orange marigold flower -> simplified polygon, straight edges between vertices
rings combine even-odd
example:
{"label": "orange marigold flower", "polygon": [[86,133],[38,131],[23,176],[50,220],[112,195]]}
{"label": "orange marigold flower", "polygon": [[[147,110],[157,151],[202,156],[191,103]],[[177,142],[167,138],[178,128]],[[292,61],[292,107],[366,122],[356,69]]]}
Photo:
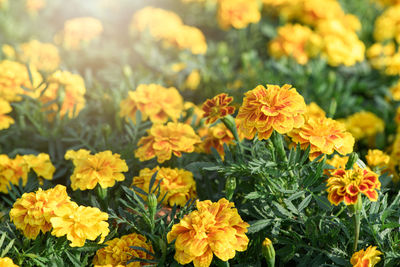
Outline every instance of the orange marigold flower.
{"label": "orange marigold flower", "polygon": [[80,189],[81,190],[94,189],[98,183],[103,188],[113,187],[116,181],[122,181],[126,178],[123,173],[128,171],[128,167],[125,160],[120,159],[120,154],[112,154],[112,152],[108,150],[91,155],[89,151],[82,150],[76,151],[78,152],[69,150],[65,155],[66,160],[72,159],[75,167],[73,174],[71,176],[71,188],[74,190]]}
{"label": "orange marigold flower", "polygon": [[19,267],[18,265],[14,264],[11,258],[5,257],[4,258],[0,258],[0,267]]}
{"label": "orange marigold flower", "polygon": [[24,193],[21,198],[18,198],[10,211],[10,220],[15,224],[16,228],[22,230],[25,236],[30,239],[35,239],[40,232],[45,233],[51,230],[51,226],[50,219],[55,215],[55,211],[64,210],[71,205],[70,197],[67,194],[65,186],[58,185],[54,188],[44,191],[40,187],[38,191],[29,193]]}
{"label": "orange marigold flower", "polygon": [[232,27],[239,29],[247,27],[251,23],[257,23],[261,18],[261,14],[259,10],[258,2],[255,0],[218,0],[218,8],[217,15],[219,24],[222,29],[228,29]]}
{"label": "orange marigold flower", "polygon": [[132,262],[128,264],[127,263],[130,259],[137,258],[151,260],[153,259],[153,256],[141,250],[131,248],[132,246],[139,247],[145,249],[151,253],[155,253],[151,244],[151,243],[147,241],[146,237],[139,234],[134,233],[127,235],[125,235],[119,238],[115,238],[105,243],[106,247],[98,250],[93,260],[93,264],[102,266],[106,265],[113,266],[139,267],[144,265],[148,266],[148,263],[140,262]]}
{"label": "orange marigold flower", "polygon": [[170,159],[172,154],[178,157],[181,157],[182,152],[189,153],[193,152],[195,148],[194,145],[201,142],[200,137],[195,132],[192,127],[186,124],[169,122],[167,125],[153,125],[151,129],[148,130],[148,136],[142,137],[138,143],[139,148],[136,150],[135,155],[137,157],[142,161],[148,160],[157,157],[157,161],[160,163]]}
{"label": "orange marigold flower", "polygon": [[288,133],[288,136],[292,138],[292,140],[295,144],[300,143],[302,149],[306,149],[310,144],[310,160],[314,159],[321,154],[333,154],[335,150],[342,155],[345,155],[352,152],[355,141],[352,135],[348,132],[346,132],[345,126],[341,123],[332,119],[323,117],[316,118],[310,117],[303,126]]}
{"label": "orange marigold flower", "polygon": [[183,206],[187,203],[189,199],[193,199],[197,197],[196,190],[196,184],[192,173],[183,169],[174,168],[176,169],[161,167],[158,166],[152,169],[147,168],[140,170],[139,176],[135,176],[133,179],[132,185],[140,188],[144,191],[147,192],[149,189],[150,182],[153,175],[157,172],[157,174],[154,185],[156,186],[160,181],[160,192],[159,201],[165,196],[163,200],[163,204],[173,206],[176,204],[178,206]]}
{"label": "orange marigold flower", "polygon": [[208,128],[208,130],[203,141],[203,145],[205,153],[211,153],[211,148],[215,148],[222,158],[224,158],[224,149],[223,144],[229,145],[234,144],[234,137],[230,130],[229,131],[223,123],[219,123],[216,125]]}
{"label": "orange marigold flower", "polygon": [[167,239],[169,243],[176,239],[175,246],[176,253],[174,258],[179,263],[184,265],[193,261],[194,267],[208,267],[211,263],[214,254],[223,261],[227,261],[235,257],[236,251],[246,251],[249,240],[246,234],[249,224],[243,221],[237,211],[233,203],[223,198],[217,202],[205,201],[197,201],[197,209],[184,217],[179,223],[174,225],[168,234]]}
{"label": "orange marigold flower", "polygon": [[380,190],[381,184],[377,174],[367,169],[363,169],[357,166],[350,170],[338,169],[332,172],[331,173],[331,177],[327,180],[327,184],[328,200],[333,204],[337,206],[340,202],[344,201],[345,205],[352,205],[357,202],[358,194],[361,193],[365,194],[371,201],[377,201],[378,197],[378,194],[376,190]]}
{"label": "orange marigold flower", "polygon": [[234,113],[235,109],[234,107],[228,105],[233,101],[233,97],[228,96],[226,93],[222,93],[217,95],[211,99],[207,99],[203,104],[202,106],[202,110],[204,111],[203,117],[206,118],[206,123],[209,124],[213,123],[220,118],[222,118],[226,116]]}
{"label": "orange marigold flower", "polygon": [[22,156],[18,155],[13,159],[10,159],[7,155],[1,154],[0,157],[0,192],[4,193],[8,193],[9,182],[14,185],[18,185],[20,178],[22,181],[22,185],[25,186],[27,182],[29,169],[27,164]]}
{"label": "orange marigold flower", "polygon": [[50,220],[53,229],[51,234],[57,237],[65,236],[66,234],[68,240],[71,241],[70,246],[73,247],[80,247],[84,246],[86,239],[94,241],[97,237],[101,235],[99,243],[102,243],[109,232],[108,223],[106,222],[108,219],[108,214],[100,211],[98,208],[91,207],[79,206],[73,202],[64,209],[58,209],[54,211],[54,215]]}
{"label": "orange marigold flower", "polygon": [[350,262],[353,266],[354,267],[372,267],[376,265],[382,259],[378,256],[382,255],[382,252],[378,251],[376,246],[369,246],[364,252],[364,249],[354,253],[351,258]]}
{"label": "orange marigold flower", "polygon": [[168,88],[155,84],[150,84],[148,85],[142,84],[137,87],[135,91],[129,91],[127,98],[121,101],[120,106],[120,116],[133,121],[136,122],[136,113],[139,109],[143,120],[147,120],[149,118],[154,123],[166,123],[170,117],[174,122],[179,118],[183,108],[183,99],[177,89],[173,87]]}
{"label": "orange marigold flower", "polygon": [[372,168],[376,167],[383,168],[387,168],[390,160],[390,156],[378,149],[373,149],[375,150],[368,150],[368,154],[366,156],[367,164]]}
{"label": "orange marigold flower", "polygon": [[256,88],[245,93],[245,97],[242,105],[239,110],[237,117],[240,125],[240,130],[244,133],[246,138],[251,139],[258,133],[258,137],[260,140],[269,138],[274,130],[282,134],[288,133],[295,128],[301,127],[304,123],[304,119],[303,115],[306,111],[306,105],[302,96],[290,85],[285,84],[284,86],[280,87],[276,85],[267,85],[267,89],[261,85],[257,86]]}
{"label": "orange marigold flower", "polygon": [[12,110],[12,108],[8,101],[4,100],[5,99],[0,98],[0,130],[6,129],[10,127],[11,124],[15,124],[13,123],[15,122],[13,118],[7,115],[6,114],[10,113]]}

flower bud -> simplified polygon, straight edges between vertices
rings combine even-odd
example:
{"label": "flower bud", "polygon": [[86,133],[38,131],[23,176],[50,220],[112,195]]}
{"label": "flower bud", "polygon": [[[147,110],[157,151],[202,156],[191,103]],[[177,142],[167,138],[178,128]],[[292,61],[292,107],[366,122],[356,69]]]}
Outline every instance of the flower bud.
{"label": "flower bud", "polygon": [[347,162],[346,166],[346,170],[348,170],[352,169],[354,164],[357,162],[358,158],[358,157],[357,153],[353,152],[354,153],[351,153]]}
{"label": "flower bud", "polygon": [[275,265],[275,250],[272,243],[270,239],[266,238],[265,239],[262,244],[262,255],[264,256],[269,267],[274,267]]}
{"label": "flower bud", "polygon": [[147,203],[148,205],[151,218],[155,218],[154,217],[156,213],[157,207],[157,197],[152,193],[148,195]]}
{"label": "flower bud", "polygon": [[230,201],[236,188],[236,178],[234,177],[228,177],[226,181],[225,187],[226,193],[226,198]]}

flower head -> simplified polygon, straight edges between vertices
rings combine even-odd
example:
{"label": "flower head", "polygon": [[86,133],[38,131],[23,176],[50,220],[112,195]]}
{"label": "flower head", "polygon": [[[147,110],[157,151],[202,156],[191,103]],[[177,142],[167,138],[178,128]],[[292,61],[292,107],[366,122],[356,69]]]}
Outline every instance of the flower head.
{"label": "flower head", "polygon": [[91,207],[79,206],[73,202],[64,209],[58,209],[54,211],[54,216],[50,219],[51,225],[53,228],[51,234],[57,237],[65,236],[66,234],[68,240],[71,241],[70,246],[73,247],[80,247],[84,246],[86,239],[94,241],[97,237],[101,235],[99,243],[102,243],[109,232],[108,223],[106,222],[108,219],[108,214],[100,211],[98,208]]}
{"label": "flower head", "polygon": [[376,265],[382,259],[378,256],[382,255],[382,252],[378,251],[376,246],[369,246],[364,252],[364,249],[354,253],[351,258],[350,262],[353,266],[354,267],[372,267]]}
{"label": "flower head", "polygon": [[54,188],[44,191],[40,187],[38,191],[29,193],[24,193],[21,198],[18,198],[10,211],[10,219],[15,224],[16,228],[22,230],[25,236],[30,239],[35,239],[40,232],[45,233],[51,230],[51,226],[50,219],[54,216],[56,211],[63,210],[69,207],[71,204],[70,198],[67,194],[65,186],[58,185]]}
{"label": "flower head", "polygon": [[11,258],[5,257],[4,258],[0,258],[0,267],[19,267],[18,265],[14,264]]}
{"label": "flower head", "polygon": [[261,18],[261,14],[259,10],[258,4],[256,0],[218,0],[218,8],[217,12],[218,20],[219,24],[222,29],[228,29],[232,27],[239,29],[247,27],[251,23],[257,23]]}
{"label": "flower head", "polygon": [[58,48],[54,45],[50,43],[42,43],[36,40],[31,41],[26,43],[21,44],[20,47],[21,52],[19,57],[22,62],[29,63],[36,67],[40,71],[50,72],[55,71],[58,67],[60,63],[60,58]]}
{"label": "flower head", "polygon": [[258,133],[258,137],[260,140],[269,138],[274,130],[275,130],[281,134],[287,133],[295,128],[301,127],[304,123],[304,119],[303,115],[306,111],[306,105],[302,96],[298,94],[295,88],[291,89],[291,85],[285,85],[281,87],[274,85],[267,85],[267,89],[261,85],[257,86],[256,88],[245,93],[245,97],[242,105],[239,110],[237,117],[239,121],[241,131],[245,134],[246,138],[251,139]]}
{"label": "flower head", "polygon": [[193,174],[189,171],[182,169],[174,168],[176,169],[161,167],[158,166],[152,169],[147,168],[140,170],[139,176],[134,176],[132,185],[133,185],[142,189],[148,192],[151,179],[153,175],[157,172],[156,178],[154,183],[155,187],[160,181],[160,192],[159,201],[165,196],[163,203],[164,204],[172,206],[176,205],[179,206],[184,206],[189,200],[197,197],[196,190],[196,184],[193,178]]}
{"label": "flower head", "polygon": [[136,150],[135,155],[137,157],[142,161],[148,160],[157,157],[157,161],[160,163],[170,159],[172,154],[178,157],[182,156],[182,152],[189,153],[193,152],[195,148],[194,145],[201,142],[200,137],[195,132],[192,127],[186,124],[169,122],[167,125],[153,125],[151,129],[148,130],[148,136],[142,137],[138,143],[139,148]]}
{"label": "flower head", "polygon": [[131,248],[132,246],[139,247],[143,248],[151,253],[155,253],[152,246],[143,235],[133,233],[128,235],[125,235],[119,238],[115,238],[105,243],[106,247],[98,250],[93,260],[93,265],[106,265],[115,266],[119,265],[129,267],[139,267],[144,265],[148,265],[148,263],[140,262],[132,262],[127,264],[128,261],[134,258],[146,259],[149,260],[153,259],[153,256],[141,250]]}
{"label": "flower head", "polygon": [[207,128],[207,132],[204,137],[204,139],[202,143],[202,147],[204,148],[204,152],[209,154],[212,152],[212,148],[216,149],[219,154],[223,159],[225,154],[224,149],[224,144],[229,145],[235,144],[234,143],[234,137],[230,130],[229,131],[223,123],[219,123],[214,126]]}
{"label": "flower head", "polygon": [[110,151],[105,151],[92,155],[81,149],[77,152],[73,151],[68,151],[65,155],[65,159],[72,159],[75,167],[73,174],[71,176],[71,186],[73,190],[81,189],[80,190],[94,189],[98,183],[102,188],[106,188],[114,186],[116,181],[122,181],[126,178],[123,173],[128,171],[128,167],[125,161],[121,159],[119,154],[114,154]]}
{"label": "flower head", "polygon": [[375,150],[368,150],[368,154],[366,156],[367,164],[372,168],[376,167],[381,168],[387,168],[390,160],[390,156],[378,149],[373,149]]}
{"label": "flower head", "polygon": [[295,144],[299,143],[304,150],[310,145],[310,159],[314,159],[321,154],[332,154],[336,151],[341,154],[345,155],[352,152],[355,141],[352,135],[348,132],[346,132],[345,126],[341,123],[332,119],[324,117],[314,118],[310,117],[303,126],[288,133],[288,136],[292,138],[292,140]]}
{"label": "flower head", "polygon": [[181,264],[187,264],[193,261],[194,267],[208,267],[211,263],[214,254],[223,261],[227,261],[235,256],[236,251],[246,251],[249,240],[245,234],[249,225],[243,221],[235,208],[233,203],[223,198],[214,203],[208,200],[197,202],[197,209],[184,217],[179,223],[173,226],[167,237],[168,243],[176,239],[175,246],[176,253],[174,259]]}
{"label": "flower head", "polygon": [[148,85],[142,84],[137,87],[135,91],[130,91],[127,98],[121,101],[120,106],[120,116],[131,120],[136,123],[136,113],[139,109],[142,115],[142,119],[145,120],[148,118],[154,123],[164,123],[171,119],[176,122],[183,110],[183,99],[177,89],[173,87],[168,88],[155,84],[150,84]]}
{"label": "flower head", "polygon": [[6,129],[9,128],[11,124],[15,124],[13,123],[15,122],[13,118],[7,115],[6,114],[10,113],[12,110],[12,108],[8,101],[5,100],[0,98],[0,130]]}
{"label": "flower head", "polygon": [[380,190],[381,183],[380,182],[377,174],[367,169],[363,169],[357,166],[350,170],[338,169],[330,173],[330,177],[327,181],[327,185],[328,199],[331,203],[337,206],[342,201],[347,205],[352,205],[356,203],[358,198],[358,194],[361,193],[365,194],[371,201],[377,201],[378,197],[378,194],[376,190]]}
{"label": "flower head", "polygon": [[306,116],[311,117],[326,117],[326,113],[317,103],[313,102],[307,105],[307,107]]}
{"label": "flower head", "polygon": [[27,182],[29,169],[27,164],[22,156],[18,155],[13,159],[9,158],[6,154],[0,154],[0,192],[8,193],[9,182],[14,185],[18,185],[21,178],[22,182],[22,185],[25,186]]}
{"label": "flower head", "polygon": [[49,180],[51,180],[55,171],[55,168],[50,159],[49,155],[45,153],[41,153],[37,155],[23,155],[23,157],[28,166],[28,168],[33,170],[39,178],[43,178]]}
{"label": "flower head", "polygon": [[374,137],[378,133],[384,131],[384,121],[375,115],[374,113],[365,111],[361,111],[352,115],[345,119],[345,124],[348,131],[353,135],[356,140],[361,139],[365,137]]}
{"label": "flower head", "polygon": [[235,109],[234,107],[228,105],[233,101],[233,97],[229,97],[227,94],[223,93],[205,101],[202,107],[202,109],[204,112],[203,117],[206,118],[206,122],[207,124],[211,124],[213,123],[220,118],[221,118],[234,113]]}

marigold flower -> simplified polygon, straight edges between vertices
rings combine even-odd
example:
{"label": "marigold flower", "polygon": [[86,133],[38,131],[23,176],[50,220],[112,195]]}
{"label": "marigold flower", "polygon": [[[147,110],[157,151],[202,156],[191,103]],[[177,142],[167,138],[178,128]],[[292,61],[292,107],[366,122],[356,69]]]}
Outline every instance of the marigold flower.
{"label": "marigold flower", "polygon": [[179,223],[174,225],[168,234],[167,239],[169,243],[176,239],[175,246],[176,253],[174,257],[177,262],[184,265],[193,261],[194,267],[208,267],[211,263],[214,254],[224,262],[235,257],[236,251],[246,251],[249,240],[246,235],[249,224],[243,221],[237,211],[233,203],[223,198],[217,202],[205,201],[196,201],[197,209],[184,217]]}
{"label": "marigold flower", "polygon": [[157,162],[162,163],[171,158],[172,152],[175,156],[180,157],[182,152],[189,153],[193,152],[195,148],[194,145],[201,142],[200,137],[195,132],[192,127],[186,124],[169,122],[167,125],[153,125],[151,129],[148,130],[148,136],[142,137],[138,143],[139,148],[136,150],[135,155],[137,157],[142,161],[148,160],[157,157]]}
{"label": "marigold flower", "polygon": [[280,87],[276,85],[267,85],[267,89],[261,85],[257,86],[256,88],[245,93],[245,97],[242,105],[239,110],[237,117],[240,125],[240,130],[244,133],[246,138],[251,139],[258,133],[258,137],[260,140],[269,138],[274,130],[275,130],[281,134],[289,133],[288,132],[295,128],[301,127],[304,123],[304,119],[303,115],[306,111],[306,105],[302,96],[298,94],[295,88],[291,88],[291,85],[284,84],[284,86]]}
{"label": "marigold flower", "polygon": [[19,267],[18,265],[14,264],[11,258],[5,257],[4,258],[0,258],[0,267]]}
{"label": "marigold flower", "polygon": [[60,58],[58,48],[54,45],[50,43],[42,43],[36,40],[31,41],[26,43],[21,44],[20,47],[21,53],[19,54],[19,58],[22,62],[29,63],[36,67],[37,69],[42,71],[49,72],[53,71],[57,69],[60,63]]}
{"label": "marigold flower", "polygon": [[330,177],[327,181],[327,185],[328,199],[331,203],[337,206],[342,201],[347,205],[352,205],[357,202],[358,194],[361,193],[365,194],[371,201],[377,201],[378,197],[378,194],[376,190],[380,190],[381,184],[377,174],[367,169],[363,169],[357,166],[350,170],[338,169],[332,172]]}
{"label": "marigold flower", "polygon": [[398,52],[393,55],[394,56],[388,57],[387,57],[386,61],[386,65],[385,74],[393,76],[398,75],[400,74],[400,52]]}
{"label": "marigold flower", "polygon": [[232,27],[239,29],[247,27],[251,23],[257,23],[261,18],[261,14],[259,10],[258,2],[255,0],[218,0],[218,4],[217,17],[219,24],[221,28],[226,30]]}
{"label": "marigold flower", "polygon": [[10,220],[15,224],[16,228],[22,230],[24,235],[25,236],[30,239],[35,239],[40,232],[45,233],[51,230],[51,226],[50,219],[54,216],[56,211],[68,209],[71,204],[70,198],[67,194],[65,186],[58,185],[54,188],[44,191],[40,187],[38,191],[29,193],[24,193],[21,198],[18,198],[10,211]]}
{"label": "marigold flower", "polygon": [[398,101],[400,100],[400,81],[398,81],[395,85],[390,88],[390,92],[393,100]]}
{"label": "marigold flower", "polygon": [[306,149],[310,144],[310,154],[309,156],[311,160],[316,158],[321,154],[333,154],[336,150],[340,155],[345,155],[352,152],[355,141],[354,138],[350,133],[346,131],[344,124],[329,118],[321,117],[318,118],[310,117],[303,126],[288,133],[288,136],[292,138],[292,140],[295,144],[300,143],[302,149]]}
{"label": "marigold flower", "polygon": [[193,91],[197,89],[200,83],[201,79],[200,73],[199,70],[195,69],[197,70],[192,70],[190,74],[187,77],[184,83],[184,87],[190,90],[194,90]]}
{"label": "marigold flower", "polygon": [[178,206],[184,206],[189,199],[193,199],[197,197],[196,190],[196,184],[192,173],[183,169],[160,167],[158,166],[152,169],[147,168],[140,170],[139,176],[135,176],[133,179],[132,185],[138,187],[147,192],[149,189],[150,182],[153,175],[157,172],[157,174],[154,185],[156,186],[160,181],[160,192],[159,201],[165,196],[162,204],[173,206],[176,204]]}
{"label": "marigold flower", "polygon": [[44,8],[46,5],[46,1],[44,0],[26,0],[26,7],[27,11],[32,13],[35,14],[40,10]]}
{"label": "marigold flower", "polygon": [[384,121],[371,112],[366,111],[362,111],[352,115],[345,119],[345,124],[346,128],[354,137],[357,140],[367,137],[374,137],[378,133],[384,131]]}
{"label": "marigold flower", "polygon": [[32,65],[29,70],[31,74],[33,85],[30,79],[28,70],[26,66],[20,63],[8,60],[4,60],[0,62],[0,98],[10,102],[15,101],[19,101],[22,99],[20,95],[24,94],[36,98],[38,95],[38,91],[36,89],[42,81],[42,77]]}
{"label": "marigold flower", "polygon": [[155,253],[151,244],[151,243],[147,241],[146,237],[139,234],[134,233],[127,235],[125,235],[119,238],[115,238],[105,243],[106,247],[98,250],[93,260],[93,265],[106,265],[115,266],[119,265],[129,267],[138,267],[148,265],[148,263],[140,262],[132,262],[128,264],[126,263],[133,258],[137,258],[151,260],[153,259],[153,256],[141,250],[130,248],[133,246],[140,247],[145,249],[151,253]]}
{"label": "marigold flower", "polygon": [[0,98],[0,130],[6,129],[9,128],[11,124],[15,124],[13,123],[15,122],[13,118],[7,115],[6,114],[10,113],[12,110],[12,108],[8,101],[5,100]]}
{"label": "marigold flower", "polygon": [[135,91],[129,91],[127,98],[121,101],[120,106],[120,116],[131,120],[136,123],[136,113],[138,110],[141,112],[143,120],[147,120],[148,117],[154,123],[166,123],[170,117],[175,122],[179,118],[183,108],[183,99],[177,89],[173,87],[168,88],[155,84],[150,84],[148,85],[142,84],[137,87]]}
{"label": "marigold flower", "polygon": [[16,52],[12,45],[3,44],[2,47],[2,53],[5,57],[6,59],[13,60],[16,58]]}
{"label": "marigold flower", "polygon": [[[327,159],[325,163],[333,167],[333,169],[326,169],[324,170],[324,174],[328,175],[333,172],[337,169],[345,169],[349,158],[348,156],[340,156],[337,154],[335,154],[331,159]],[[356,165],[356,162],[353,166],[354,169]]]}
{"label": "marigold flower", "polygon": [[126,178],[123,173],[128,171],[128,167],[125,160],[120,159],[120,154],[113,154],[108,150],[91,155],[82,149],[76,152],[67,151],[65,155],[66,160],[72,159],[75,167],[73,174],[71,176],[71,188],[74,190],[81,190],[94,189],[98,183],[103,188],[113,187],[116,181],[122,181]]}
{"label": "marigold flower", "polygon": [[101,235],[99,243],[102,243],[109,232],[108,223],[106,222],[108,219],[108,214],[100,211],[98,208],[91,207],[79,206],[76,203],[72,202],[72,204],[65,207],[65,209],[58,209],[54,211],[54,215],[50,220],[53,229],[51,234],[57,237],[65,236],[66,234],[68,240],[71,241],[70,246],[73,247],[80,247],[84,246],[86,239],[94,241],[97,237]]}
{"label": "marigold flower", "polygon": [[226,126],[222,123],[218,123],[217,125],[207,128],[207,132],[202,143],[204,150],[205,153],[211,153],[211,148],[212,148],[216,149],[219,154],[222,158],[223,159],[225,154],[223,144],[230,145],[234,144],[234,137],[230,130],[226,128]]}
{"label": "marigold flower", "polygon": [[396,134],[396,136],[394,142],[392,146],[392,151],[390,155],[389,166],[389,170],[390,172],[393,176],[392,180],[396,183],[400,181],[400,177],[399,173],[400,173],[399,169],[400,161],[400,134]]}
{"label": "marigold flower", "polygon": [[354,253],[351,258],[350,262],[353,266],[354,267],[372,267],[376,265],[382,259],[378,256],[382,255],[382,252],[378,251],[376,246],[369,246],[364,252],[364,249]]}
{"label": "marigold flower", "polygon": [[311,102],[311,103],[307,105],[306,110],[306,116],[311,117],[326,117],[326,115],[325,111],[314,102]]}
{"label": "marigold flower", "polygon": [[310,58],[314,57],[318,54],[320,49],[322,45],[322,41],[319,35],[315,34],[311,29],[305,26],[298,24],[287,24],[283,26],[278,28],[278,36],[272,40],[269,44],[268,48],[271,55],[276,58],[287,57],[293,57],[298,63],[303,65],[307,63]]}
{"label": "marigold flower", "polygon": [[369,47],[366,53],[368,59],[372,67],[379,70],[381,69],[385,69],[389,63],[390,62],[390,58],[395,54],[396,50],[396,46],[394,42],[390,42],[384,45],[381,43],[376,43]]}
{"label": "marigold flower", "polygon": [[29,169],[32,169],[36,174],[39,178],[43,178],[49,180],[51,180],[55,171],[55,168],[50,159],[49,155],[45,153],[41,153],[37,155],[23,155],[23,158],[27,164]]}
{"label": "marigold flower", "polygon": [[[68,116],[70,118],[76,117],[79,113],[85,106],[85,100],[84,95],[86,90],[83,78],[77,74],[73,74],[67,71],[57,71],[47,78],[47,89],[45,89],[44,93],[40,96],[39,100],[45,105],[50,102],[54,102],[55,100],[59,99],[59,105],[56,103],[54,103],[45,108],[45,110],[59,112],[60,117]],[[49,113],[49,119],[53,119],[55,117],[55,113]]]}
{"label": "marigold flower", "polygon": [[400,41],[400,25],[399,27],[400,19],[400,5],[396,5],[386,9],[376,20],[375,23],[374,36],[375,40],[380,42],[388,40],[395,39],[398,44]]}
{"label": "marigold flower", "polygon": [[234,113],[235,109],[234,107],[228,105],[233,101],[233,97],[229,97],[226,93],[222,93],[217,95],[211,99],[207,99],[203,104],[202,106],[202,110],[204,111],[203,117],[206,118],[206,124],[211,124],[218,120],[218,119]]}
{"label": "marigold flower", "polygon": [[387,168],[390,160],[390,156],[378,149],[373,149],[375,150],[368,150],[368,154],[366,156],[367,164],[372,168],[376,167],[383,168]]}
{"label": "marigold flower", "polygon": [[26,185],[28,178],[28,174],[29,170],[28,166],[22,156],[17,155],[14,159],[10,159],[7,155],[1,154],[0,157],[0,192],[8,194],[9,183],[12,183],[14,185],[18,185],[21,178],[22,180],[22,185]]}

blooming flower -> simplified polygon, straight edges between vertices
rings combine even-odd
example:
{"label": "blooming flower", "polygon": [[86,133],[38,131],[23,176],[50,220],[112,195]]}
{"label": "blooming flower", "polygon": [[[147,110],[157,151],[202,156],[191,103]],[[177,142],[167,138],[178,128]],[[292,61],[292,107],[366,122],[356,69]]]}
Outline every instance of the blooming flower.
{"label": "blooming flower", "polygon": [[60,58],[58,48],[54,45],[50,43],[42,43],[36,40],[29,41],[31,42],[24,43],[20,45],[20,49],[21,53],[19,54],[19,58],[22,62],[29,63],[36,67],[37,69],[42,71],[49,72],[53,71],[57,69],[60,63]]}
{"label": "blooming flower", "polygon": [[356,140],[361,139],[367,137],[374,137],[378,133],[384,131],[384,121],[375,115],[374,113],[365,111],[361,111],[352,115],[345,119],[345,124],[348,131],[353,135]]}
{"label": "blooming flower", "polygon": [[153,256],[141,250],[131,248],[132,246],[139,247],[145,249],[151,253],[155,253],[152,246],[143,235],[133,233],[128,235],[125,235],[119,238],[115,238],[105,243],[106,247],[98,250],[93,260],[93,265],[101,265],[101,266],[109,264],[111,267],[119,265],[129,267],[138,267],[148,265],[148,263],[140,262],[132,262],[128,264],[127,263],[130,259],[137,258],[150,260],[153,259]]}
{"label": "blooming flower", "polygon": [[54,211],[54,215],[50,220],[53,229],[51,234],[57,237],[65,236],[66,234],[68,240],[71,241],[70,246],[73,247],[80,247],[84,246],[86,239],[94,241],[97,237],[101,235],[99,243],[102,243],[109,232],[108,223],[106,222],[108,219],[108,214],[100,211],[98,208],[91,207],[79,206],[73,202],[64,209],[58,209]]}
{"label": "blooming flower", "polygon": [[192,127],[186,124],[169,122],[167,125],[153,125],[151,129],[148,130],[148,136],[142,137],[138,143],[139,148],[136,150],[135,155],[137,157],[142,161],[148,160],[157,157],[157,161],[161,163],[171,158],[172,152],[175,156],[180,157],[182,152],[190,153],[194,151],[194,145],[201,142],[200,138],[194,131]]}
{"label": "blooming flower", "polygon": [[352,152],[355,141],[352,135],[346,131],[344,124],[329,118],[323,117],[316,118],[310,117],[303,126],[288,133],[288,136],[292,138],[292,140],[295,144],[300,143],[302,149],[306,149],[310,144],[310,159],[314,159],[321,154],[333,154],[335,150],[342,155],[345,155]]}
{"label": "blooming flower", "polygon": [[375,23],[374,36],[375,40],[381,42],[394,39],[399,43],[400,41],[400,25],[399,27],[400,19],[400,5],[396,5],[386,9],[376,20]]}
{"label": "blooming flower", "polygon": [[390,88],[390,92],[393,99],[393,100],[398,101],[400,100],[400,81],[398,81],[395,85]]}
{"label": "blooming flower", "polygon": [[240,125],[240,129],[248,139],[253,139],[257,131],[260,140],[269,138],[274,130],[275,130],[281,134],[289,133],[288,132],[295,128],[301,127],[304,123],[304,119],[303,115],[306,111],[306,105],[302,96],[298,94],[295,88],[291,89],[291,85],[284,84],[284,86],[280,87],[276,85],[267,85],[267,89],[261,85],[257,86],[256,88],[245,93],[245,97],[242,105],[239,110],[237,117]]}
{"label": "blooming flower", "polygon": [[28,166],[22,156],[17,155],[13,160],[6,155],[1,153],[0,158],[0,192],[8,193],[9,182],[14,185],[18,185],[21,178],[22,182],[22,185],[25,186],[27,182],[29,169]]}
{"label": "blooming flower", "polygon": [[32,169],[36,174],[39,178],[43,178],[49,180],[51,180],[55,171],[55,168],[50,159],[49,155],[45,153],[41,153],[37,155],[23,155],[23,158],[27,164],[29,169]]}
{"label": "blooming flower", "polygon": [[368,154],[366,156],[367,164],[372,168],[377,167],[382,168],[386,168],[388,165],[390,160],[390,156],[383,152],[383,151],[376,149],[372,150],[368,150]]}
{"label": "blooming flower", "polygon": [[330,177],[327,181],[327,185],[328,199],[331,203],[337,206],[340,202],[344,201],[345,205],[352,205],[357,202],[358,194],[361,193],[365,194],[371,201],[377,201],[378,197],[378,194],[376,190],[380,190],[381,183],[380,182],[377,174],[367,169],[363,169],[357,166],[350,170],[338,169],[335,171],[331,172]]}
{"label": "blooming flower", "polygon": [[7,115],[6,114],[10,113],[12,110],[12,108],[8,101],[5,100],[0,98],[0,130],[6,129],[9,128],[11,124],[15,124],[13,123],[15,122],[13,118]]}
{"label": "blooming flower", "polygon": [[207,201],[197,201],[197,209],[184,217],[179,223],[173,226],[167,237],[168,243],[176,239],[175,248],[176,252],[174,257],[177,262],[184,265],[193,261],[194,267],[208,267],[211,263],[214,254],[223,261],[227,261],[235,256],[236,251],[246,251],[249,240],[245,234],[249,225],[243,221],[234,206],[234,204],[223,198],[216,202]]}
{"label": "blooming flower", "polygon": [[51,230],[51,226],[50,219],[54,216],[56,211],[65,209],[69,207],[71,203],[70,198],[67,194],[65,186],[58,185],[54,188],[44,191],[40,187],[38,191],[29,193],[24,193],[21,198],[18,198],[10,211],[10,220],[15,224],[16,228],[22,230],[25,236],[30,239],[35,239],[40,232],[45,233]]}
{"label": "blooming flower", "polygon": [[354,253],[351,258],[350,262],[353,266],[354,267],[372,267],[376,265],[381,260],[379,256],[383,253],[379,251],[376,246],[369,246],[364,252],[364,249]]}
{"label": "blooming flower", "polygon": [[183,109],[183,99],[177,89],[173,87],[168,88],[155,84],[150,84],[148,85],[142,84],[137,87],[135,91],[129,91],[127,98],[121,101],[120,106],[120,116],[131,120],[136,123],[136,113],[139,109],[141,113],[144,121],[148,118],[154,123],[166,123],[170,117],[173,121],[177,121]]}
{"label": "blooming flower", "polygon": [[64,155],[66,160],[72,159],[75,167],[73,174],[71,176],[71,186],[74,191],[78,189],[82,190],[93,189],[98,183],[102,188],[106,188],[114,186],[116,181],[122,181],[126,178],[123,173],[128,171],[128,167],[125,161],[121,159],[119,154],[112,154],[112,152],[108,150],[91,155],[82,149],[77,152],[69,151]]}
{"label": "blooming flower", "polygon": [[232,27],[239,29],[247,27],[251,23],[256,23],[260,20],[261,16],[259,9],[258,4],[256,0],[218,0],[218,5],[217,16],[219,24],[222,29],[228,29]]}
{"label": "blooming flower", "polygon": [[227,94],[223,93],[217,95],[211,99],[207,99],[203,104],[202,106],[202,110],[204,111],[203,117],[206,118],[206,122],[207,124],[211,124],[218,120],[218,119],[234,113],[235,109],[234,107],[228,105],[233,101],[233,97],[229,97]]}
{"label": "blooming flower", "polygon": [[196,184],[192,173],[183,169],[159,167],[158,166],[152,169],[146,168],[141,170],[138,176],[134,176],[132,185],[140,188],[144,191],[148,191],[151,179],[153,175],[157,172],[156,178],[154,184],[155,187],[160,181],[160,192],[159,201],[165,196],[163,203],[164,204],[172,206],[176,205],[179,206],[184,206],[189,199],[193,199],[197,197],[196,192]]}
{"label": "blooming flower", "polygon": [[395,42],[390,42],[384,45],[381,43],[376,43],[369,47],[366,53],[368,59],[373,68],[378,69],[385,69],[389,63],[391,56],[392,58],[396,51],[396,47],[394,43]]}
{"label": "blooming flower", "polygon": [[0,258],[0,267],[19,267],[18,265],[14,264],[11,258],[5,257],[4,258]]}
{"label": "blooming flower", "polygon": [[207,128],[207,132],[204,138],[202,145],[205,153],[211,153],[211,148],[212,148],[216,149],[219,154],[223,159],[225,154],[224,149],[224,144],[229,145],[234,144],[234,137],[230,130],[229,131],[223,123],[219,123],[214,126]]}
{"label": "blooming flower", "polygon": [[306,110],[306,116],[311,117],[325,117],[326,115],[325,111],[314,102],[311,102],[311,103],[307,105]]}

